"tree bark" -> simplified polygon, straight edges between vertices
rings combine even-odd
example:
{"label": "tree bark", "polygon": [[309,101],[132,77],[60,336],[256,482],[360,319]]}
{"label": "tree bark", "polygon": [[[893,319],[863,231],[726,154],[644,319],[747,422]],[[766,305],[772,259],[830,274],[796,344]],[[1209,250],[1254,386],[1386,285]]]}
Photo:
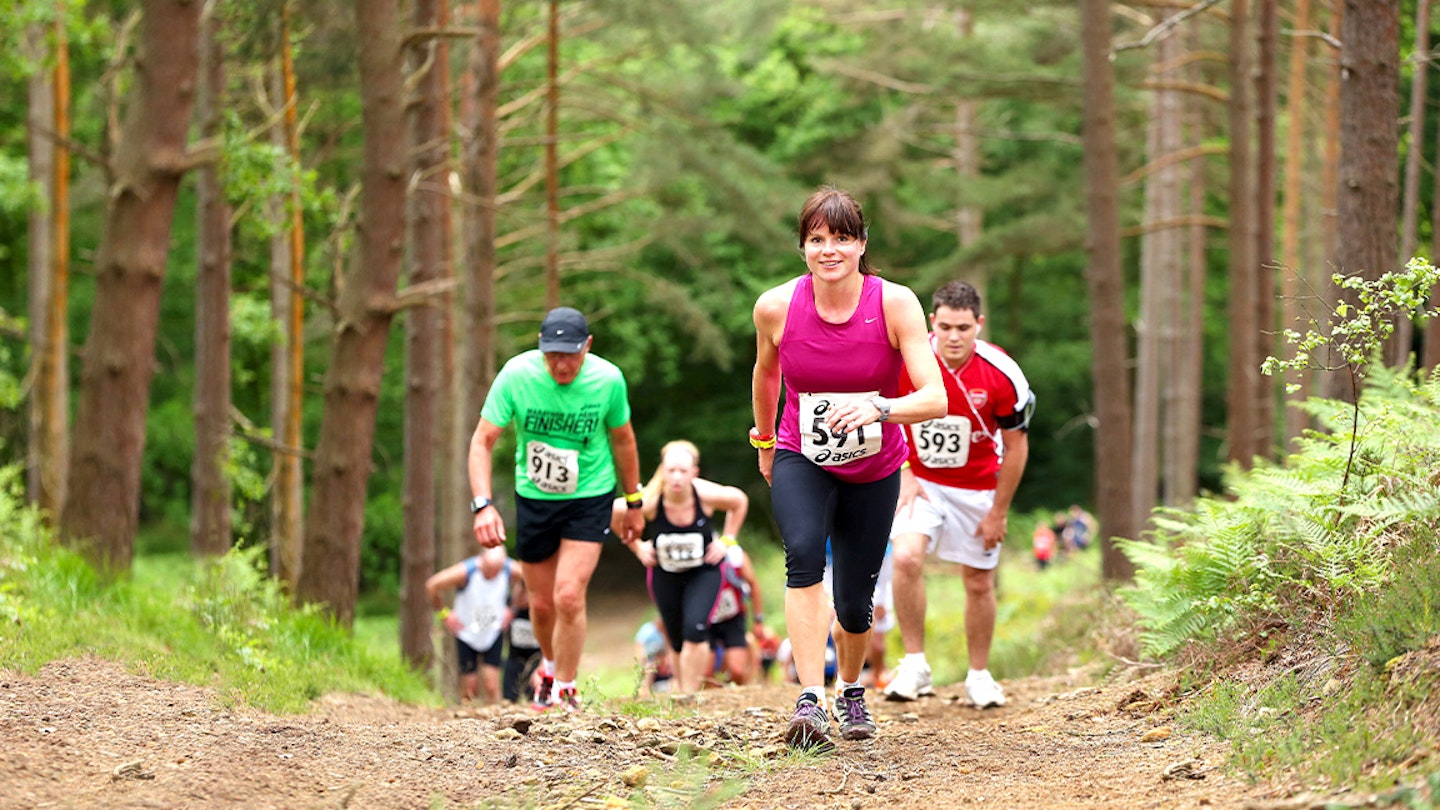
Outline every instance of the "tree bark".
{"label": "tree bark", "polygon": [[52,38],[37,26],[28,39],[35,49],[28,57],[40,62],[46,61],[46,42],[54,46],[54,66],[50,71],[37,70],[30,79],[28,91],[27,138],[30,179],[40,187],[49,205],[32,211],[29,218],[28,306],[32,352],[32,392],[29,402],[29,440],[27,448],[27,488],[29,500],[53,520],[63,509],[69,450],[68,326],[69,152],[56,141],[69,135],[69,84],[68,53],[63,22],[51,26]]}
{"label": "tree bark", "polygon": [[[1309,37],[1290,37],[1290,46],[1286,100],[1287,124],[1285,158],[1283,172],[1281,260],[1281,323],[1283,327],[1303,332],[1299,296],[1303,260],[1300,251],[1302,204],[1302,181],[1305,171],[1306,72]],[[1294,394],[1286,393],[1283,438],[1286,446],[1299,436],[1306,423],[1303,411],[1291,406],[1304,401],[1310,394],[1310,375],[1296,368],[1285,371],[1285,387],[1299,386]],[[1293,21],[1295,30],[1308,30],[1310,23],[1310,0],[1296,0]],[[1287,357],[1291,349],[1283,341],[1275,341],[1277,357]]]}
{"label": "tree bark", "polygon": [[1227,419],[1228,458],[1246,468],[1250,467],[1258,451],[1257,436],[1258,416],[1255,405],[1259,388],[1258,329],[1256,301],[1257,275],[1254,167],[1250,127],[1252,112],[1250,89],[1251,52],[1248,0],[1233,0],[1231,7],[1230,49],[1231,53],[1229,122],[1230,151],[1229,228],[1229,259],[1230,289],[1229,296],[1230,338]]}
{"label": "tree bark", "polygon": [[95,303],[85,347],[67,497],[61,522],[62,536],[107,573],[129,570],[138,520],[141,468],[161,292],[178,187],[187,163],[186,140],[197,80],[200,4],[191,0],[141,0],[143,19],[139,36],[134,85],[124,127],[112,161],[114,171],[102,239],[97,251]]}
{"label": "tree bark", "polygon": [[1258,0],[1257,60],[1255,109],[1256,113],[1255,208],[1255,293],[1254,300],[1256,327],[1253,352],[1256,414],[1253,453],[1266,459],[1274,456],[1277,380],[1259,373],[1258,367],[1275,348],[1276,330],[1275,299],[1275,215],[1276,143],[1278,0]]}
{"label": "tree bark", "polygon": [[[955,139],[953,157],[957,178],[957,190],[969,189],[981,173],[981,154],[979,114],[979,101],[968,98],[959,98],[955,106]],[[962,196],[958,201],[955,214],[958,248],[962,251],[977,243],[983,232],[983,209]],[[966,266],[966,278],[978,291],[982,301],[989,300],[988,284],[991,270],[986,262],[976,262]],[[958,35],[962,41],[973,38],[974,23],[972,14],[968,9],[960,8],[955,11]]]}
{"label": "tree bark", "polygon": [[[497,182],[499,131],[498,107],[500,42],[500,0],[480,0],[478,4],[477,36],[471,51],[469,70],[470,97],[466,107],[469,138],[464,147],[465,186],[471,201],[464,214],[466,236],[464,262],[458,278],[462,296],[458,335],[459,367],[453,440],[456,447],[467,448],[496,369],[496,310],[495,306]],[[466,453],[460,453],[448,479],[457,494],[458,504],[468,504],[471,497]],[[447,516],[451,530],[446,534],[458,538],[473,538],[473,520],[467,507]]]}
{"label": "tree bark", "polygon": [[[1132,497],[1137,523],[1144,525],[1160,493],[1161,424],[1171,425],[1177,381],[1173,367],[1168,374],[1163,370],[1175,355],[1176,331],[1181,324],[1178,308],[1183,226],[1180,221],[1183,163],[1171,158],[1181,149],[1180,133],[1181,119],[1179,91],[1162,86],[1152,92],[1148,142],[1148,161],[1156,167],[1146,178],[1144,221],[1160,225],[1146,230],[1141,242],[1141,276],[1140,311],[1136,326],[1136,362],[1132,464]],[[1154,45],[1153,79],[1163,82],[1180,49],[1177,36],[1162,37]],[[1160,10],[1159,26],[1172,14]]]}
{"label": "tree bark", "polygon": [[315,457],[311,506],[305,521],[305,539],[297,595],[300,601],[323,604],[332,617],[346,626],[352,625],[359,578],[359,555],[381,378],[403,255],[405,233],[406,137],[398,0],[356,0],[355,9],[364,147],[357,263],[340,291],[335,329],[325,382],[325,405]]}
{"label": "tree bark", "polygon": [[[230,208],[226,200],[217,165],[210,163],[202,167],[197,178],[198,256],[196,303],[196,374],[194,409],[196,443],[192,466],[191,552],[196,556],[222,555],[230,548],[232,537],[230,505],[231,485],[227,470],[229,463],[229,416],[231,385],[229,306],[231,270]],[[200,75],[197,116],[202,138],[222,138],[226,77],[218,2],[205,2],[200,31]]]}
{"label": "tree bark", "polygon": [[561,289],[559,270],[560,228],[558,161],[558,136],[559,87],[558,76],[560,27],[559,0],[548,0],[548,13],[545,138],[544,153],[546,188],[547,234],[545,264],[546,294],[545,299],[547,310],[559,306]]}
{"label": "tree bark", "polygon": [[1091,300],[1092,369],[1098,425],[1095,438],[1097,505],[1101,527],[1102,573],[1106,581],[1133,579],[1134,566],[1119,550],[1112,537],[1136,537],[1137,522],[1130,494],[1131,419],[1126,362],[1124,296],[1119,230],[1118,165],[1115,141],[1114,78],[1110,60],[1111,18],[1107,0],[1080,0],[1083,65],[1083,134],[1087,213],[1088,284]]}
{"label": "tree bark", "polygon": [[[1398,54],[1399,0],[1345,0],[1341,34],[1340,147],[1336,271],[1374,279],[1398,268],[1395,226],[1398,218],[1398,154],[1399,64]],[[1348,373],[1343,369],[1330,377],[1332,396],[1351,399]]]}
{"label": "tree bark", "polygon": [[297,86],[293,64],[290,3],[283,3],[280,24],[280,60],[278,96],[283,107],[282,125],[273,133],[289,157],[296,177],[287,201],[277,201],[277,206],[288,213],[289,225],[272,246],[272,315],[281,323],[285,342],[272,350],[272,432],[283,449],[272,458],[272,573],[293,592],[298,586],[304,553],[303,408],[304,352],[304,319],[305,245],[302,203],[298,175],[301,164],[299,138]]}
{"label": "tree bark", "polygon": [[[1403,264],[1415,256],[1418,242],[1419,191],[1423,150],[1426,88],[1428,83],[1430,6],[1429,0],[1418,0],[1416,8],[1415,36],[1412,60],[1413,71],[1409,109],[1408,134],[1401,209],[1401,237],[1399,259]],[[1411,318],[1400,318],[1396,325],[1395,339],[1387,346],[1387,363],[1399,369],[1408,363],[1412,352],[1413,326]]]}
{"label": "tree bark", "polygon": [[[433,656],[431,608],[425,588],[426,579],[436,571],[437,527],[436,457],[439,441],[451,438],[437,420],[441,382],[441,307],[428,305],[410,309],[406,316],[406,393],[404,427],[404,536],[402,550],[400,629],[402,654],[416,669],[427,669]],[[444,277],[450,256],[448,220],[449,139],[447,111],[449,48],[443,37],[415,43],[409,50],[411,72],[415,86],[414,100],[410,107],[411,173],[415,180],[409,203],[410,256],[409,283],[418,286]],[[444,28],[447,0],[416,0],[412,16],[417,29]]]}

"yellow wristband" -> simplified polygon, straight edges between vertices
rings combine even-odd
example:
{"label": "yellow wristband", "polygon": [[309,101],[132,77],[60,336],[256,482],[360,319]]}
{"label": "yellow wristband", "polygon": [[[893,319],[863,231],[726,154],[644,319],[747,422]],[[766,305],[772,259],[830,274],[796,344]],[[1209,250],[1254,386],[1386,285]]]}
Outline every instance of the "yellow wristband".
{"label": "yellow wristband", "polygon": [[450,614],[450,609],[447,607],[442,607],[437,614],[438,619],[443,622]]}
{"label": "yellow wristband", "polygon": [[637,489],[637,491],[625,494],[623,499],[629,504],[643,503],[643,491]]}
{"label": "yellow wristband", "polygon": [[725,534],[718,539],[725,545],[731,547],[738,545],[736,539],[731,535]]}
{"label": "yellow wristband", "polygon": [[907,461],[903,462],[900,469],[902,470],[906,470],[910,469],[910,463],[907,459]]}

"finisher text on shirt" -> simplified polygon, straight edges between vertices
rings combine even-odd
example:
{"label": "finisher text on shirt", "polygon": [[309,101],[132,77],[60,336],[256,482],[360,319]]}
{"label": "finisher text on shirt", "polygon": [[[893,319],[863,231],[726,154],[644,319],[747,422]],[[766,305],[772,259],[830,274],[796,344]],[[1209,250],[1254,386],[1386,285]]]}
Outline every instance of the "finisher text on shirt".
{"label": "finisher text on shirt", "polygon": [[590,405],[581,413],[556,412],[533,408],[526,411],[524,418],[524,429],[528,432],[538,434],[557,434],[586,435],[598,429],[601,421],[598,405]]}

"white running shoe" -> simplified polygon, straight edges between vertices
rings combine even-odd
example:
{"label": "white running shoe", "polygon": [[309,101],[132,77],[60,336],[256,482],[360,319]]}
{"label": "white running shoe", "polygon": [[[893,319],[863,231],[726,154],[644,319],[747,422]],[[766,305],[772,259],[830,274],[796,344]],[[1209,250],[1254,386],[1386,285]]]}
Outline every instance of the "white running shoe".
{"label": "white running shoe", "polygon": [[1003,706],[1006,700],[1001,688],[988,671],[971,672],[966,676],[965,687],[968,698],[975,707],[982,709]]}
{"label": "white running shoe", "polygon": [[884,695],[888,701],[913,701],[922,696],[934,694],[930,667],[926,664],[920,664],[910,660],[902,659],[889,683],[885,686]]}

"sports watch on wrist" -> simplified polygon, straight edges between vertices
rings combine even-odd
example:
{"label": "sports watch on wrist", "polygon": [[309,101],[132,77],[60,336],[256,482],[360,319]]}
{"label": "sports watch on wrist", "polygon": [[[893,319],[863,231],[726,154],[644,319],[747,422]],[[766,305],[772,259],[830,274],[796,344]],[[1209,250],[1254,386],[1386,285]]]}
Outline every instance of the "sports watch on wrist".
{"label": "sports watch on wrist", "polygon": [[879,413],[879,421],[883,422],[888,421],[891,409],[891,400],[878,396],[870,398],[870,404],[874,406]]}
{"label": "sports watch on wrist", "polygon": [[469,503],[473,514],[477,514],[494,503],[490,498],[483,496],[477,496]]}

